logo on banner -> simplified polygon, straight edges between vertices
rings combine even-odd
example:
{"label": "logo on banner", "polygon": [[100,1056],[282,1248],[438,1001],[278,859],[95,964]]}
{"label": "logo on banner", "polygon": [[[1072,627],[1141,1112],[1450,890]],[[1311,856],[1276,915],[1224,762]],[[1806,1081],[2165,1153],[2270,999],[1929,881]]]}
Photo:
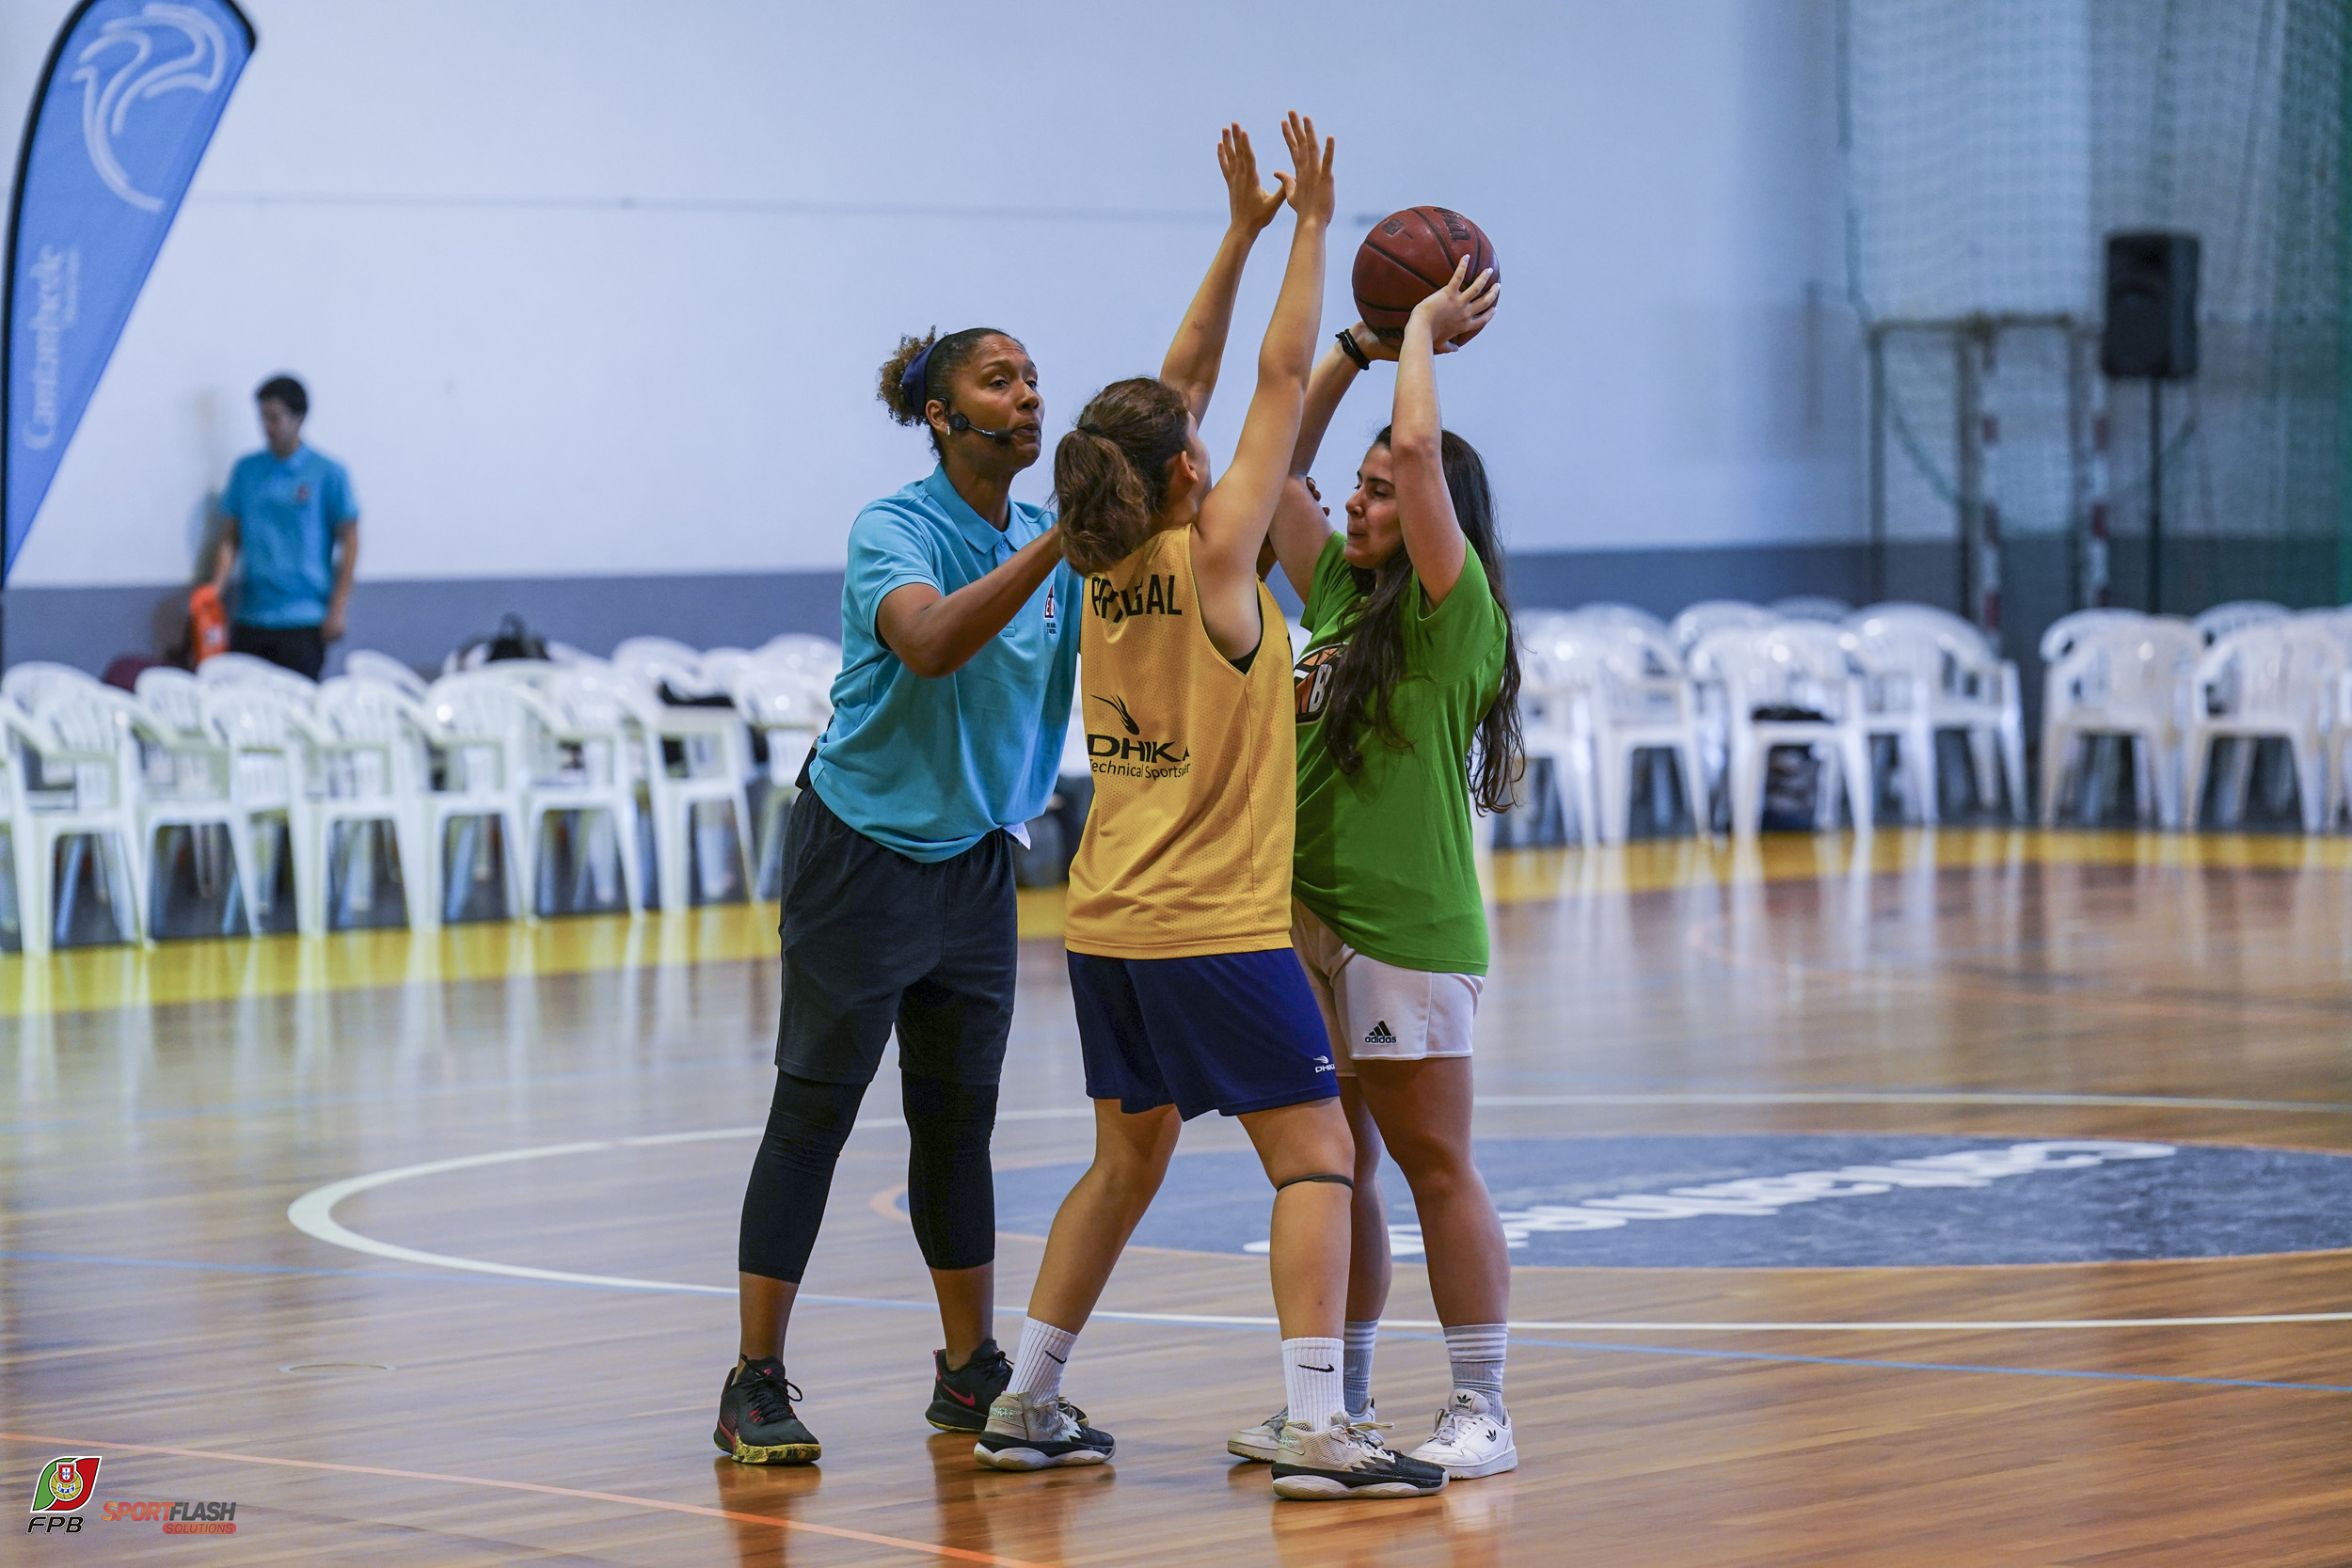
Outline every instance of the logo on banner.
{"label": "logo on banner", "polygon": [[101,181],[122,200],[146,213],[162,212],[165,198],[140,191],[118,153],[117,143],[125,136],[135,106],[169,92],[191,90],[208,94],[220,89],[228,79],[226,39],[212,16],[195,7],[152,0],[135,16],[109,20],[78,54],[71,80],[83,86],[82,128],[87,157]]}

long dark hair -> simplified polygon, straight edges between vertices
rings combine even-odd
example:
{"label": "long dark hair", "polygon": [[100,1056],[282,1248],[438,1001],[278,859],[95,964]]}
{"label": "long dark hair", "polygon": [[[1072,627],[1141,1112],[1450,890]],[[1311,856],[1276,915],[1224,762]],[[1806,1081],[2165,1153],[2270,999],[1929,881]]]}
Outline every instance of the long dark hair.
{"label": "long dark hair", "polygon": [[[1410,742],[1397,727],[1391,707],[1393,691],[1406,674],[1404,626],[1416,579],[1408,554],[1401,546],[1381,567],[1357,575],[1371,579],[1369,594],[1348,616],[1343,655],[1337,662],[1322,727],[1325,745],[1343,774],[1352,776],[1360,769],[1365,731],[1394,750],[1410,750]],[[1505,626],[1505,656],[1497,699],[1480,721],[1470,763],[1469,786],[1473,804],[1482,812],[1498,812],[1510,806],[1524,762],[1518,700],[1521,677],[1490,488],[1482,460],[1472,445],[1449,430],[1441,434],[1441,466],[1457,521],[1482,565]],[[1385,426],[1374,439],[1377,447],[1390,446],[1391,430]]]}
{"label": "long dark hair", "polygon": [[1136,377],[1107,386],[1088,404],[1077,424],[1056,447],[1054,476],[1064,560],[1081,575],[1105,570],[1137,549],[1150,534],[1152,516],[1167,500],[1168,464],[1188,447],[1189,409],[1182,395],[1156,378]]}

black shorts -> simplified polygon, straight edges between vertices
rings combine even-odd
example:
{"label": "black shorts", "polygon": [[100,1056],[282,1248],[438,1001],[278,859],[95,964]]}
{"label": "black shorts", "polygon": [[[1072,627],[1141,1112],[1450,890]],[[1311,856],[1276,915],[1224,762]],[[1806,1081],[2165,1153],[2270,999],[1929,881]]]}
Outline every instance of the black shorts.
{"label": "black shorts", "polygon": [[322,626],[265,627],[234,622],[230,628],[230,651],[254,656],[316,681],[326,659]]}
{"label": "black shorts", "polygon": [[775,1061],[779,1069],[819,1083],[870,1083],[895,1027],[903,1069],[956,1085],[995,1085],[1000,1077],[1012,1013],[1017,966],[1016,904],[1008,835],[996,831],[959,856],[938,863],[918,863],[871,840],[842,822],[810,786],[793,803],[783,851],[783,996]]}

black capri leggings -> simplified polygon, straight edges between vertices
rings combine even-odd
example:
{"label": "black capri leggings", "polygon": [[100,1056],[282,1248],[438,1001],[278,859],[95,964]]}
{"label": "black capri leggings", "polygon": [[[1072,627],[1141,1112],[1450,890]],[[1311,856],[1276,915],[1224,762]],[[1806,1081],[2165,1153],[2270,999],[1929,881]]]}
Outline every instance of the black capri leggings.
{"label": "black capri leggings", "polygon": [[[780,1070],[766,1130],[749,1180],[739,1242],[739,1269],[745,1274],[794,1282],[802,1280],[823,1214],[837,1158],[857,1115],[866,1085],[820,1083]],[[901,1072],[902,1093],[911,1142],[908,1168],[908,1204],[916,1239],[928,1266],[938,1271],[974,1268],[993,1261],[993,1190],[989,1150],[999,1093],[995,1085],[968,1085]]]}

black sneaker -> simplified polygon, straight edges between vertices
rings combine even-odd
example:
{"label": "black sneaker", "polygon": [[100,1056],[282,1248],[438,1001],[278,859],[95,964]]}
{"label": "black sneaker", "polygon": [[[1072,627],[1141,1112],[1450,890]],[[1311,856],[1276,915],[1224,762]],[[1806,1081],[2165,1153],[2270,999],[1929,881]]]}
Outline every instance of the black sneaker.
{"label": "black sneaker", "polygon": [[979,1432],[986,1426],[992,1402],[1008,1386],[1011,1375],[1010,1362],[993,1338],[982,1341],[961,1370],[950,1371],[946,1367],[944,1351],[934,1352],[935,1378],[932,1401],[926,1412],[926,1419],[938,1430],[951,1432]]}
{"label": "black sneaker", "polygon": [[1380,1423],[1354,1421],[1336,1412],[1326,1428],[1312,1429],[1295,1421],[1286,1422],[1272,1470],[1274,1492],[1280,1497],[1303,1500],[1347,1498],[1400,1498],[1430,1496],[1443,1490],[1449,1478],[1445,1467],[1389,1450],[1379,1438]]}
{"label": "black sneaker", "polygon": [[975,1448],[975,1460],[989,1467],[1026,1471],[1057,1466],[1101,1465],[1111,1459],[1116,1444],[1111,1435],[1085,1425],[1085,1413],[1060,1397],[1005,1392],[993,1401],[989,1419]]}
{"label": "black sneaker", "polygon": [[717,1447],[740,1464],[807,1465],[820,1458],[821,1445],[795,1415],[792,1404],[803,1397],[798,1388],[787,1381],[782,1364],[772,1356],[740,1364],[725,1380],[714,1438]]}

